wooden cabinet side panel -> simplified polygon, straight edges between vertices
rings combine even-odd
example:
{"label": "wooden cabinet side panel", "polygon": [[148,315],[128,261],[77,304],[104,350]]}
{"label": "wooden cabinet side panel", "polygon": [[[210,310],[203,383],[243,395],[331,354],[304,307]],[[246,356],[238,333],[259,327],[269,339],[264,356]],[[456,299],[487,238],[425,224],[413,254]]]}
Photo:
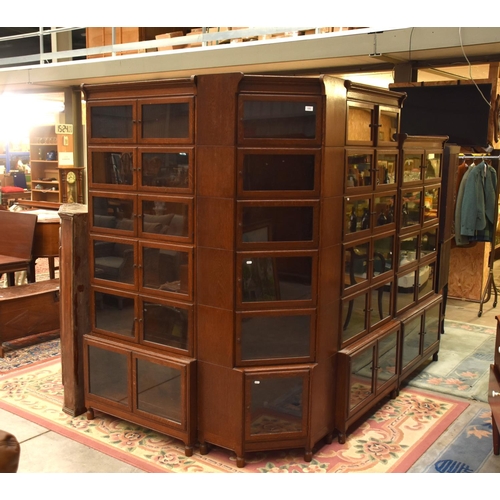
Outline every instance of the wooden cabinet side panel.
{"label": "wooden cabinet side panel", "polygon": [[198,145],[212,145],[229,146],[235,144],[236,138],[236,131],[237,89],[242,76],[239,72],[232,74],[210,75],[201,75],[197,77],[197,85],[198,95],[196,107],[196,132]]}
{"label": "wooden cabinet side panel", "polygon": [[217,364],[228,368],[233,366],[234,362],[234,341],[235,337],[234,326],[234,317],[233,312],[229,310],[211,307],[202,305],[198,305],[197,310],[196,328],[197,334],[197,356],[199,360]]}
{"label": "wooden cabinet side panel", "polygon": [[243,393],[244,389],[242,373],[233,369],[199,361],[198,366],[198,436],[201,443],[206,442],[218,445],[233,450],[241,446],[243,435]]}

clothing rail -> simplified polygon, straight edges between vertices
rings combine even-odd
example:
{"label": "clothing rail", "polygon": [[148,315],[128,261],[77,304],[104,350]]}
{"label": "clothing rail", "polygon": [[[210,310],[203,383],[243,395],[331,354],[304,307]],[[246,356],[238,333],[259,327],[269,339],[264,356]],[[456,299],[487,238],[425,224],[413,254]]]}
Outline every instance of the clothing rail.
{"label": "clothing rail", "polygon": [[479,155],[464,155],[460,154],[458,155],[459,159],[500,159],[500,154],[499,156],[485,155],[477,154]]}
{"label": "clothing rail", "polygon": [[[483,304],[488,302],[491,299],[492,291],[494,295],[493,307],[496,307],[498,300],[498,290],[494,278],[494,273],[493,271],[495,259],[495,232],[492,237],[491,245],[491,249],[489,253],[488,264],[488,268],[489,268],[487,281],[482,294],[478,313],[478,317],[481,317],[483,312]],[[496,160],[500,160],[500,155],[494,154],[460,154],[459,152],[458,157],[460,160],[465,159],[473,159],[482,160],[487,159]],[[498,222],[498,210],[495,210],[493,228],[496,229]],[[498,205],[499,192],[500,190],[499,182],[497,180],[496,193],[496,204]],[[498,162],[493,162],[493,166],[497,174],[497,178],[498,180],[499,170]],[[498,150],[494,150],[494,153],[498,153]]]}

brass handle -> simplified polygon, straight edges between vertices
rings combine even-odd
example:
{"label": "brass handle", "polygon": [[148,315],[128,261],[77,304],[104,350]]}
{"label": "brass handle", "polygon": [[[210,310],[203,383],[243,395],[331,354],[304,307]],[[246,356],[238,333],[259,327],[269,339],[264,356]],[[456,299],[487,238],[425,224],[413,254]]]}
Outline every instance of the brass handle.
{"label": "brass handle", "polygon": [[492,397],[496,397],[500,396],[500,392],[495,392],[497,391],[492,390],[492,394],[491,392]]}

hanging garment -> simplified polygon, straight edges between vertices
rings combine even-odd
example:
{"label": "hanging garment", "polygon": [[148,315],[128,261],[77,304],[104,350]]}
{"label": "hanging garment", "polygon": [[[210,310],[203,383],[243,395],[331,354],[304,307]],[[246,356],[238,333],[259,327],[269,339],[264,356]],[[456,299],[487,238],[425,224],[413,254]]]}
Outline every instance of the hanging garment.
{"label": "hanging garment", "polygon": [[455,213],[455,242],[457,246],[466,246],[470,244],[470,240],[468,236],[461,234],[461,217],[463,198],[465,187],[466,181],[469,174],[470,174],[471,168],[469,167],[464,170],[460,179],[460,183],[458,189],[456,200]]}
{"label": "hanging garment", "polygon": [[466,179],[461,207],[461,215],[460,234],[466,236],[475,241],[492,241],[494,233],[494,228],[495,212],[497,209],[496,190],[497,182],[497,175],[494,168],[482,161],[477,165],[470,168],[470,172]]}

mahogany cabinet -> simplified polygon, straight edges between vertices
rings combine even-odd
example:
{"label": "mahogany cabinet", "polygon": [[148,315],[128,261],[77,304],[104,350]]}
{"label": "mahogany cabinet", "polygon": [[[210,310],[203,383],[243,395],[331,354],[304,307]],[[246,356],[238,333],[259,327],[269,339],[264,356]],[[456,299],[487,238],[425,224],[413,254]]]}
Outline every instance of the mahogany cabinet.
{"label": "mahogany cabinet", "polygon": [[441,316],[442,300],[442,295],[434,295],[418,304],[417,306],[398,317],[401,323],[402,336],[401,345],[401,355],[400,376],[401,382],[422,364],[426,360],[430,357],[436,362],[438,358],[439,343],[440,339],[442,315]]}
{"label": "mahogany cabinet", "polygon": [[397,320],[392,320],[374,333],[338,352],[338,378],[343,382],[338,384],[338,393],[336,409],[336,417],[339,443],[345,443],[347,429],[385,396],[391,393],[391,397],[397,395],[399,383],[400,324]]}
{"label": "mahogany cabinet", "polygon": [[177,437],[185,443],[185,454],[191,456],[196,440],[197,424],[194,295],[194,125],[193,120],[196,89],[191,78],[148,85],[111,85],[83,86],[87,101],[89,188],[89,239],[91,332],[84,340],[85,398],[89,418],[93,418],[94,410],[100,410]]}
{"label": "mahogany cabinet", "polygon": [[[301,448],[308,462],[319,444],[331,441],[335,432],[344,440],[348,427],[383,398],[398,389],[401,378],[401,356],[408,352],[396,308],[404,312],[423,307],[421,317],[432,317],[423,304],[433,294],[432,281],[415,274],[433,267],[439,258],[436,248],[440,176],[438,164],[433,175],[420,167],[420,178],[406,178],[401,158],[419,153],[425,161],[441,154],[434,141],[414,148],[410,138],[400,140],[399,125],[404,94],[324,76],[317,78],[246,75],[235,73],[125,84],[83,85],[87,102],[89,189],[89,251],[91,290],[91,331],[85,338],[85,395],[90,417],[95,408],[183,439],[188,454],[196,441],[204,454],[214,445],[234,451],[238,467],[244,466],[246,452]],[[402,191],[416,193],[404,225],[400,216]],[[413,272],[412,291],[401,308],[402,278]],[[421,330],[419,359],[437,350],[437,341],[428,346]],[[413,264],[401,264],[403,253],[415,252]],[[154,398],[148,391],[158,383]]]}

